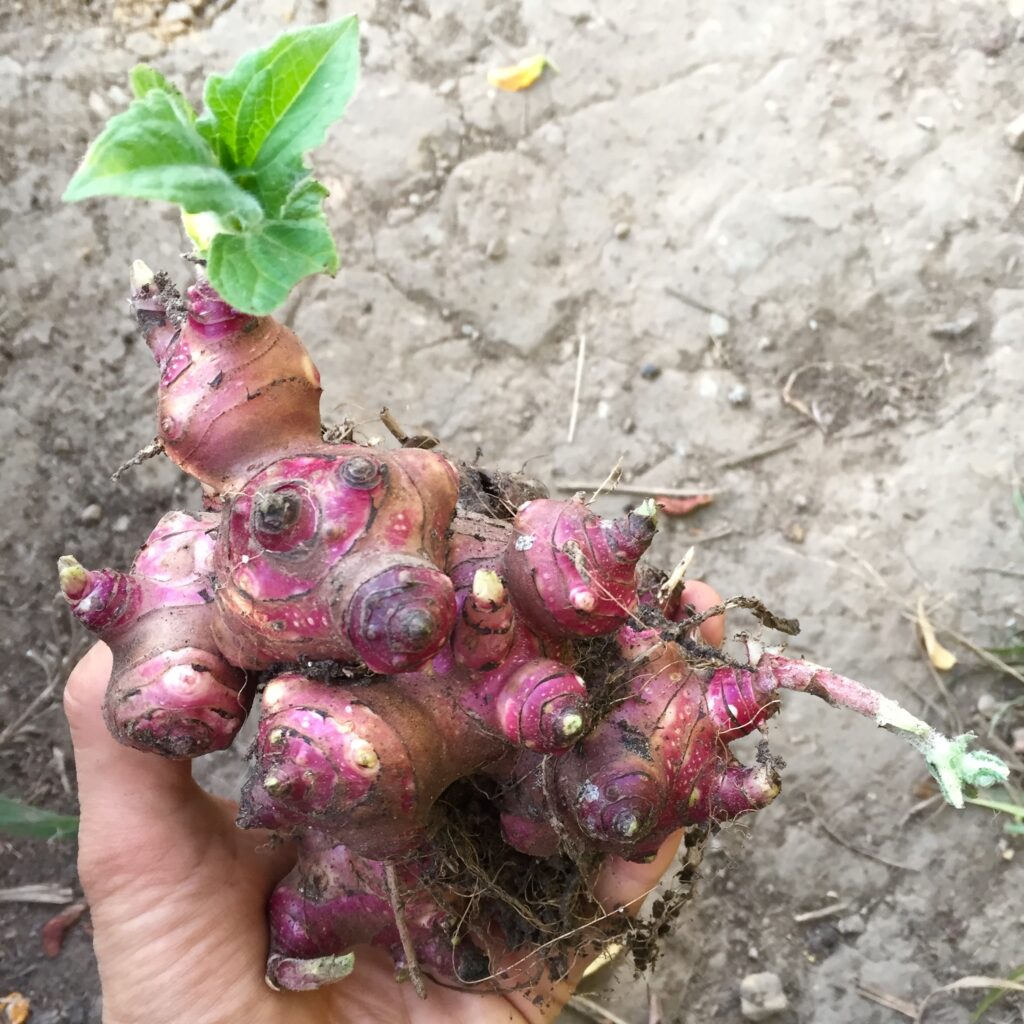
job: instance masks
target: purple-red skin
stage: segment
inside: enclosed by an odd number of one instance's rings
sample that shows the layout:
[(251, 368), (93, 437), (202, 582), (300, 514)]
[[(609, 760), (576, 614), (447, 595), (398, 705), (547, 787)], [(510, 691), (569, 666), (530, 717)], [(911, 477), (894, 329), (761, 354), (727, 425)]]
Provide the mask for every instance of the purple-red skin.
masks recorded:
[(83, 571), (83, 578), (65, 595), (75, 616), (110, 646), (115, 660), (104, 704), (104, 717), (113, 735), (126, 745), (176, 758), (189, 758), (228, 747), (244, 721), (251, 693), (244, 690), (245, 674), (222, 657), (210, 631), (213, 618), (211, 564), (216, 518), (209, 516), (194, 518), (183, 513), (170, 513), (161, 520), (136, 558), (131, 574), (113, 570)]
[[(359, 857), (323, 835), (309, 833), (299, 843), (299, 860), (294, 870), (274, 889), (269, 906), (271, 946), (266, 977), (275, 987), (299, 989), (317, 987), (324, 982), (315, 973), (303, 971), (303, 964), (314, 964), (325, 957), (339, 957), (363, 945), (386, 950), (398, 969), (409, 969), (392, 909), (384, 863)], [(452, 907), (439, 906), (433, 897), (424, 892), (421, 879), (427, 864), (409, 860), (398, 865), (397, 873), (402, 911), (420, 969), (441, 984), (460, 987), (478, 983), (490, 973), (487, 957), (469, 936), (454, 944), (450, 937), (461, 915)]]
[(358, 687), (324, 683), (291, 673), (274, 679), (266, 686), (259, 728), (240, 805), (239, 823), (242, 827), (283, 828), (307, 827), (344, 837), (350, 848), (364, 857), (385, 858), (414, 851), (423, 841), (431, 810), (441, 793), (453, 782), (496, 762), (508, 748), (499, 740), (483, 731), (428, 674), (409, 673)]
[[(524, 852), (540, 856), (553, 854), (560, 840), (548, 820), (553, 813), (562, 821), (565, 832), (579, 848), (643, 861), (653, 854), (668, 835), (682, 826), (730, 819), (768, 804), (779, 792), (778, 779), (770, 765), (747, 769), (731, 756), (726, 743), (753, 730), (778, 708), (772, 694), (756, 690), (753, 674), (727, 668), (704, 674), (691, 671), (677, 645), (660, 641), (656, 634), (625, 629), (620, 637), (623, 655), (632, 659), (627, 685), (630, 696), (618, 702), (579, 745), (576, 755), (559, 760), (546, 771), (525, 754), (513, 770), (524, 781), (507, 797), (503, 822), (507, 842)], [(557, 807), (544, 807), (554, 792)]]
[(537, 498), (522, 505), (515, 516), (512, 540), (503, 558), (501, 575), (510, 590), (517, 610), (537, 630), (555, 637), (584, 637), (610, 634), (627, 622), (637, 605), (636, 565), (654, 537), (655, 517), (635, 511), (617, 520), (606, 520), (594, 514), (581, 500), (561, 501)]
[[(244, 788), (239, 820), (243, 827), (313, 828), (341, 837), (360, 855), (379, 858), (417, 850), (433, 805), (444, 790), (455, 780), (491, 767), (510, 752), (510, 744), (551, 754), (566, 751), (582, 736), (588, 712), (585, 684), (565, 663), (550, 655), (564, 652), (559, 642), (542, 638), (517, 621), (512, 631), (508, 655), (496, 669), (474, 672), (458, 664), (455, 652), (458, 636), (421, 671), (396, 674), (355, 686), (319, 682), (293, 672), (276, 678), (266, 686), (250, 774)], [(507, 546), (508, 528), (482, 531), (474, 517), (458, 516), (454, 524), (448, 566), (452, 578), (461, 584), (499, 558)], [(353, 765), (352, 751), (373, 752), (374, 767)]]
[(320, 378), (315, 366), (295, 334), (270, 317), (258, 318), (239, 313), (222, 301), (204, 279), (188, 290), (187, 314), (182, 324), (151, 282), (133, 290), (132, 301), (137, 320), (160, 368), (158, 433), (168, 456), (187, 473), (197, 478), (214, 494), (242, 484), (261, 461), (320, 442)]
[(456, 619), (455, 589), (444, 571), (447, 535), (457, 498), (457, 473), (444, 456), (417, 448), (381, 453), (355, 445), (321, 445), (270, 463), (255, 474), (228, 500), (214, 562), (218, 582), (215, 632), (224, 655), (235, 664), (254, 669), (306, 658), (366, 665), (373, 672), (404, 672), (423, 665), (446, 644)]
[(583, 679), (565, 665), (553, 659), (536, 659), (524, 663), (513, 672), (498, 694), (495, 703), (495, 714), (502, 734), (513, 744), (545, 753), (562, 753), (571, 747), (582, 733), (587, 712), (587, 691)]
[[(653, 501), (616, 520), (600, 519), (584, 502), (535, 498), (520, 506), (513, 522), (456, 509), (459, 475), (440, 453), (322, 442), (319, 375), (295, 334), (269, 318), (250, 317), (227, 305), (202, 278), (182, 303), (167, 278), (133, 267), (132, 308), (160, 370), (160, 440), (171, 459), (202, 483), (209, 516), (169, 515), (159, 523), (129, 573), (85, 570), (72, 558), (61, 559), (61, 586), (76, 616), (114, 648), (114, 667), (103, 714), (118, 740), (171, 757), (189, 757), (227, 746), (240, 726), (252, 694), (242, 669), (276, 669), (267, 687), (240, 810), (240, 825), (281, 830), (299, 841), (299, 864), (272, 896), (268, 981), (278, 987), (309, 990), (351, 971), (353, 947), (375, 945), (407, 969), (386, 880), (397, 871), (398, 897), (420, 966), (440, 983), (470, 988), (531, 959), (513, 948), (482, 900), (430, 890), (432, 813), (441, 794), (458, 779), (485, 774), (499, 784), (504, 837), (514, 847), (534, 856), (604, 854), (646, 861), (677, 828), (723, 822), (767, 805), (780, 790), (773, 760), (759, 753), (756, 766), (741, 765), (728, 748), (776, 712), (778, 689), (796, 689), (863, 714), (906, 738), (924, 753), (947, 799), (962, 806), (964, 786), (1005, 780), (1007, 769), (991, 754), (967, 751), (968, 736), (945, 738), (880, 694), (827, 669), (784, 657), (749, 641), (752, 666), (696, 670), (679, 648), (639, 622), (660, 605), (653, 574), (645, 574), (638, 599), (637, 564), (656, 530)], [(586, 683), (574, 670), (582, 638), (614, 635), (618, 648), (601, 671), (615, 688), (592, 729)], [(335, 662), (330, 683), (287, 668), (308, 660)], [(670, 597), (660, 613), (676, 622), (688, 615), (685, 590)], [(493, 507), (511, 507), (510, 492), (498, 487)]]

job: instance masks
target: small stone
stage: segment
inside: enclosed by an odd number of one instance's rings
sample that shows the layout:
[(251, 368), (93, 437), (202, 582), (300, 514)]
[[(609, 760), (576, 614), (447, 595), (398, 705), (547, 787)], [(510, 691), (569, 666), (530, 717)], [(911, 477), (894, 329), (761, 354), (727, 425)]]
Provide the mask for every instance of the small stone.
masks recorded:
[(475, 341), (480, 338), (480, 332), (471, 324), (466, 323), (461, 326), (460, 331), (463, 336)]
[(758, 349), (763, 352), (772, 350), (774, 347), (774, 340), (768, 336), (763, 336), (758, 340), (757, 345)]
[(1024, 151), (1024, 114), (1021, 114), (1008, 124), (1004, 130), (1004, 138), (1007, 144), (1013, 149), (1017, 151)]
[(930, 132), (934, 131), (936, 127), (936, 122), (932, 117), (926, 116), (920, 116), (915, 119), (915, 124), (923, 130)]
[(636, 424), (632, 417), (627, 417), (623, 422), (621, 428), (622, 432), (628, 435), (634, 433), (636, 428)]
[(126, 51), (139, 58), (152, 58), (161, 52), (163, 48), (159, 40), (147, 32), (142, 30), (129, 33), (124, 39), (124, 47)]
[(950, 319), (941, 321), (933, 325), (929, 332), (932, 337), (943, 340), (958, 340), (970, 334), (978, 324), (979, 318), (976, 311), (968, 309), (963, 309)]
[(794, 510), (801, 513), (809, 510), (811, 503), (809, 497), (802, 493), (797, 493), (792, 496), (791, 501)]
[(798, 522), (793, 522), (787, 529), (785, 535), (790, 542), (797, 544), (803, 544), (806, 534), (804, 527)]
[(652, 381), (657, 379), (661, 375), (662, 371), (659, 366), (651, 362), (644, 363), (640, 370), (640, 376), (645, 380)]
[(88, 104), (90, 109), (100, 118), (104, 120), (110, 118), (111, 110), (106, 100), (99, 92), (94, 90), (90, 94), (88, 98)]
[(886, 425), (896, 425), (900, 420), (900, 412), (893, 404), (887, 404), (878, 412), (879, 420)]
[(122, 514), (115, 519), (112, 525), (112, 529), (114, 533), (121, 534), (127, 532), (130, 524), (130, 519), (128, 515)]
[(751, 395), (749, 388), (740, 382), (731, 387), (727, 394), (727, 399), (730, 404), (737, 407), (750, 405)]
[(59, 455), (66, 455), (71, 453), (72, 447), (70, 440), (63, 436), (56, 436), (53, 440), (51, 445), (53, 453)]
[(858, 914), (851, 914), (841, 918), (836, 922), (836, 927), (841, 935), (854, 936), (863, 934), (866, 929), (866, 925), (863, 918)]
[(411, 207), (419, 207), (422, 203), (422, 196), (416, 192), (411, 192), (408, 197), (408, 202)]
[(507, 246), (505, 240), (500, 238), (492, 238), (487, 244), (485, 250), (486, 258), (496, 261), (503, 259), (507, 253)]
[(102, 521), (103, 515), (103, 508), (97, 503), (92, 503), (84, 508), (81, 512), (79, 518), (81, 523), (86, 526), (93, 526), (97, 525)]
[(747, 955), (750, 960), (755, 961), (759, 959), (759, 951), (756, 946), (750, 945), (747, 950)]
[(446, 79), (439, 84), (437, 92), (444, 97), (451, 96), (457, 87), (457, 82), (453, 79)]
[(631, 225), (625, 221), (616, 223), (613, 230), (615, 237), (621, 240), (629, 236), (631, 229)]
[(165, 9), (161, 17), (161, 21), (165, 23), (187, 23), (191, 21), (194, 15), (191, 5), (181, 0), (173, 0)]
[(1012, 748), (1015, 754), (1024, 755), (1024, 727), (1018, 727), (1013, 729), (1011, 734), (1012, 742)]
[(709, 315), (708, 330), (710, 336), (715, 339), (721, 339), (728, 335), (730, 328), (730, 322), (726, 317), (718, 313), (713, 313)]
[(780, 978), (773, 972), (760, 972), (746, 975), (740, 983), (741, 1012), (744, 1019), (757, 1022), (767, 1020), (788, 1009), (788, 1000), (783, 990)]
[(990, 693), (983, 693), (978, 698), (976, 704), (976, 708), (979, 714), (986, 716), (992, 715), (995, 711), (998, 705), (997, 699)]

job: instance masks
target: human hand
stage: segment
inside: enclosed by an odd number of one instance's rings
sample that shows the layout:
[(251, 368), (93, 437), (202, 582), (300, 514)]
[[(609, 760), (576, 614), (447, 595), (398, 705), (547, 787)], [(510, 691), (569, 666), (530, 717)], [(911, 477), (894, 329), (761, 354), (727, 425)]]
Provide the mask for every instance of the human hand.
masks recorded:
[[(104, 1001), (104, 1024), (378, 1024), (541, 1024), (555, 1019), (586, 965), (580, 964), (568, 980), (531, 993), (481, 994), (451, 990), (426, 980), (428, 998), (421, 1002), (408, 984), (395, 984), (393, 963), (381, 950), (360, 949), (354, 975), (316, 992), (272, 992), (262, 978), (268, 943), (265, 910), (270, 891), (290, 868), (293, 857), (287, 846), (273, 846), (269, 834), (235, 827), (236, 805), (204, 792), (192, 779), (190, 762), (174, 762), (121, 746), (109, 735), (100, 713), (112, 662), (109, 649), (98, 643), (71, 672), (64, 699), (72, 734), (80, 798), (79, 873), (90, 906)], [(596, 885), (596, 895), (608, 911), (623, 906), (633, 913), (673, 860), (680, 837), (668, 840), (652, 863), (642, 865), (609, 858)], [(683, 599), (700, 611), (720, 601), (710, 586), (688, 582)], [(719, 616), (700, 625), (706, 642), (721, 644), (724, 624)]]

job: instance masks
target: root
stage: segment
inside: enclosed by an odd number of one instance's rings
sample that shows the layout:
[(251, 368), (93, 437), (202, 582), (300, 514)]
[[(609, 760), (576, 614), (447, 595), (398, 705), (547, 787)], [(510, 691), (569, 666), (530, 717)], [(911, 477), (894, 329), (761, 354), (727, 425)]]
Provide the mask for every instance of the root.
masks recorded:
[(425, 1000), (427, 996), (423, 975), (420, 970), (414, 944), (408, 929), (401, 903), (397, 878), (393, 862), (388, 862), (385, 867), (385, 873), (389, 897), (402, 946), (410, 981), (417, 995), (421, 1000)]

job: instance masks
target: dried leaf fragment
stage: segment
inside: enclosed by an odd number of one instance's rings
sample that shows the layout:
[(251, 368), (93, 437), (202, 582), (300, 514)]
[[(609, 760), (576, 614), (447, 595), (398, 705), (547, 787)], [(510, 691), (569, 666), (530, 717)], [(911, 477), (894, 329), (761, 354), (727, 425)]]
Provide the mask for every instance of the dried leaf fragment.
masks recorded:
[(60, 952), (67, 933), (89, 907), (85, 900), (74, 903), (48, 920), (42, 927), (42, 943), (45, 955), (50, 958), (56, 957)]
[(620, 943), (613, 942), (604, 948), (601, 952), (585, 969), (582, 976), (587, 979), (615, 962), (622, 954), (626, 948)]
[(30, 1000), (18, 992), (13, 992), (8, 995), (0, 998), (0, 1010), (4, 1014), (0, 1020), (5, 1024), (24, 1024), (28, 1019), (30, 1011)]
[(919, 598), (917, 603), (916, 622), (927, 654), (932, 665), (939, 671), (949, 671), (957, 662), (956, 657), (938, 641), (933, 627), (925, 612), (923, 599)]
[(684, 497), (657, 496), (654, 501), (663, 515), (670, 517), (681, 517), (689, 514), (698, 508), (711, 504), (714, 500), (714, 494), (698, 494)]
[(493, 69), (488, 72), (488, 83), (493, 87), (504, 91), (515, 92), (521, 91), (529, 88), (538, 80), (547, 67), (558, 70), (546, 55), (540, 54), (531, 57), (526, 58), (514, 65)]

